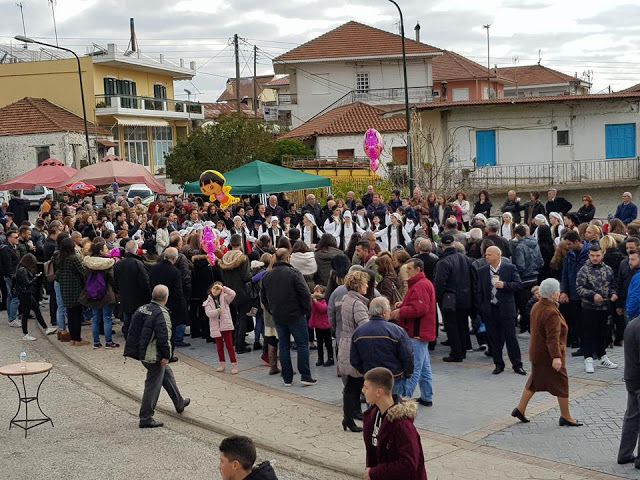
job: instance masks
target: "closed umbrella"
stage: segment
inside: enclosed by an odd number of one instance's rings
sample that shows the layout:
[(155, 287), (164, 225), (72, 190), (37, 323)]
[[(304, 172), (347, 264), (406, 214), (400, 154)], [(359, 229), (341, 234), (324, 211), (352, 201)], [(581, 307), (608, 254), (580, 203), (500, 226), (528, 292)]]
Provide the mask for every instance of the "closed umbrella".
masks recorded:
[(67, 180), (78, 172), (75, 168), (70, 167), (58, 160), (53, 158), (45, 160), (37, 167), (21, 175), (6, 181), (0, 185), (0, 190), (9, 190), (32, 189), (37, 185), (52, 188), (56, 187)]
[(126, 161), (120, 157), (113, 155), (107, 155), (98, 163), (87, 166), (83, 168), (65, 182), (57, 185), (58, 188), (63, 188), (67, 185), (80, 181), (97, 186), (109, 186), (115, 182), (122, 185), (139, 184), (146, 184), (152, 191), (161, 193), (165, 192), (165, 187), (155, 179), (155, 178), (144, 166)]

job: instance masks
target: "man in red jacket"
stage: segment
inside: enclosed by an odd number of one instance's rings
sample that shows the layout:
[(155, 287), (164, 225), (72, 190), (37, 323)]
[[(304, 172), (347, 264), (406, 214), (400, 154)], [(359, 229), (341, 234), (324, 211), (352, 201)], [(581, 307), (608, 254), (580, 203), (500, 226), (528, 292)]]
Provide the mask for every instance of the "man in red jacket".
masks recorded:
[(391, 318), (396, 319), (398, 324), (406, 330), (412, 342), (414, 359), (414, 370), (412, 376), (405, 381), (403, 396), (411, 397), (418, 384), (420, 388), (420, 396), (417, 400), (421, 405), (432, 406), (433, 387), (428, 343), (435, 340), (436, 324), (436, 307), (435, 290), (432, 283), (424, 276), (424, 263), (419, 259), (413, 258), (407, 261), (408, 290), (402, 302), (396, 303), (395, 309), (391, 314)]
[(390, 370), (383, 367), (377, 367), (368, 371), (364, 377), (364, 385), (362, 391), (366, 400), (372, 406), (364, 413), (363, 424), (363, 434), (366, 450), (366, 468), (363, 476), (364, 480), (428, 480), (420, 437), (413, 423), (417, 410), (417, 404), (411, 400), (404, 401), (400, 396), (391, 394), (395, 380)]

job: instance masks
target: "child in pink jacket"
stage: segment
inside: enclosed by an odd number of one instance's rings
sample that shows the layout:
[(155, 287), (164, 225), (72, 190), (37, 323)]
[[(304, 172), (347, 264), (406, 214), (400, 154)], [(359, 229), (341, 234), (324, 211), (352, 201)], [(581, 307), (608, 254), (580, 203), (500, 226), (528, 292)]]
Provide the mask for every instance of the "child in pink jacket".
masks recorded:
[[(308, 324), (309, 328), (314, 328), (317, 341), (317, 345), (318, 359), (315, 366), (324, 366), (326, 367), (334, 365), (331, 330), (328, 318), (327, 308), (327, 304), (324, 297), (325, 287), (316, 284), (312, 295), (311, 306), (311, 313)], [(327, 353), (327, 362), (324, 361), (324, 347), (326, 347)]]
[(205, 312), (209, 319), (210, 331), (210, 336), (215, 339), (220, 365), (216, 370), (218, 372), (225, 372), (225, 359), (223, 342), (226, 346), (231, 364), (231, 374), (238, 374), (236, 357), (233, 345), (233, 332), (234, 328), (231, 314), (229, 306), (234, 299), (236, 295), (235, 291), (225, 286), (220, 282), (215, 282), (210, 288), (210, 292), (203, 305)]

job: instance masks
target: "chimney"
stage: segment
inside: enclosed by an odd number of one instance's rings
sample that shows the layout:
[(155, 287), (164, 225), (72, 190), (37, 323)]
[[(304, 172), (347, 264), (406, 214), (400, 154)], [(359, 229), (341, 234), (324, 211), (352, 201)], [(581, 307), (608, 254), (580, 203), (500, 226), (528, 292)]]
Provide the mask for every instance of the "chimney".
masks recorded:
[(194, 61), (190, 61), (190, 69), (194, 71), (196, 70), (196, 62)]
[(415, 38), (416, 42), (420, 43), (420, 30), (421, 28), (419, 22), (417, 22), (415, 28), (414, 26), (415, 34)]
[(130, 18), (130, 39), (131, 51), (135, 53), (137, 49), (136, 38), (134, 22), (134, 18)]
[(183, 68), (184, 68), (184, 59), (182, 58), (180, 58), (180, 67)]
[(113, 43), (108, 43), (107, 46), (107, 52), (109, 56), (114, 56), (116, 51), (116, 45)]
[(165, 55), (161, 54), (159, 56), (159, 61), (161, 64), (164, 63), (164, 56)]

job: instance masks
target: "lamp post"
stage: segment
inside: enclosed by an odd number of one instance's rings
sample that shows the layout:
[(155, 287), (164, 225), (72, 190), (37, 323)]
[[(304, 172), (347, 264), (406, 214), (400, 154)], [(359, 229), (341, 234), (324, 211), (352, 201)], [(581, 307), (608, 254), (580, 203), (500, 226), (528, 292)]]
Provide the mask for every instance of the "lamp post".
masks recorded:
[[(44, 43), (22, 35), (18, 35), (13, 38), (19, 41), (26, 43), (32, 43), (41, 45), (56, 49), (62, 50), (73, 54), (76, 59), (77, 63), (81, 97), (82, 102), (82, 106), (84, 126), (85, 137), (87, 148), (87, 163), (91, 165), (91, 151), (89, 141), (88, 127), (84, 93), (81, 68), (80, 60), (77, 54), (73, 51), (69, 49), (55, 45)], [(77, 168), (80, 165), (76, 165)]]
[(410, 132), (411, 128), (409, 106), (407, 71), (405, 41), (405, 36), (403, 18), (402, 12), (398, 4), (393, 0), (387, 0), (391, 3), (395, 5), (399, 13), (402, 44), (402, 51), (403, 69), (404, 83), (405, 105), (406, 130), (407, 140), (407, 158), (409, 174), (409, 190), (410, 188), (409, 196), (413, 195), (414, 185), (414, 181), (412, 157)]

